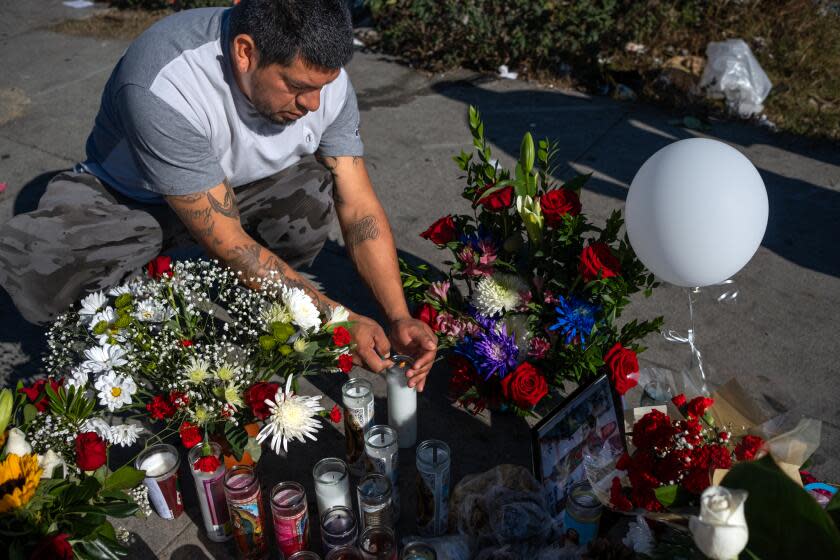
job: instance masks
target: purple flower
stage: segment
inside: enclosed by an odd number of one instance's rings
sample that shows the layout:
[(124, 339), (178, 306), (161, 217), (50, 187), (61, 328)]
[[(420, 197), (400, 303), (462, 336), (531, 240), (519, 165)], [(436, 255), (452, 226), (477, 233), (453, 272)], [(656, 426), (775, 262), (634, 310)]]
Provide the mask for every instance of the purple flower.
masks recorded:
[(518, 349), (514, 336), (509, 336), (504, 325), (500, 327), (480, 334), (476, 338), (474, 347), (475, 363), (479, 373), (486, 380), (495, 375), (502, 378), (517, 366)]

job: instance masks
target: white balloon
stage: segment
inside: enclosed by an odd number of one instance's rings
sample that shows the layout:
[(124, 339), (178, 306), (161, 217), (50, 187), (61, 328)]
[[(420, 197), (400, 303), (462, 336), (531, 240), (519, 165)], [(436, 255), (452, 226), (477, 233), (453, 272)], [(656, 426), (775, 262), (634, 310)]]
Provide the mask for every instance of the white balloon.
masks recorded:
[(747, 158), (733, 147), (715, 140), (695, 138), (675, 142), (659, 150), (645, 162), (634, 177), (626, 199), (625, 218), (629, 240), (639, 259), (661, 280), (683, 287), (705, 286), (722, 282), (742, 269), (758, 249), (766, 229), (768, 218), (768, 199), (764, 184), (757, 170)]

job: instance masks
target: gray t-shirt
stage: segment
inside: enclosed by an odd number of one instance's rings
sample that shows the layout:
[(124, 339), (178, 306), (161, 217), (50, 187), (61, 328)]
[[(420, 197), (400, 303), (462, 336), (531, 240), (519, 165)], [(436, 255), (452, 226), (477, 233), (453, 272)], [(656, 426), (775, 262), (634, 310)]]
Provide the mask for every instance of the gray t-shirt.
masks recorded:
[(274, 123), (259, 114), (237, 86), (230, 67), (229, 9), (207, 8), (179, 12), (156, 23), (131, 44), (115, 68), (103, 92), (100, 109), (86, 146), (87, 158), (82, 167), (120, 192), (141, 202), (162, 202), (162, 195), (188, 194), (208, 189), (227, 179), (234, 188), (274, 174), (296, 163), (304, 156), (317, 152), (326, 156), (363, 156), (363, 144), (359, 135), (359, 115), (355, 93), (346, 72), (342, 69), (338, 77), (322, 89), (320, 108), (293, 122), (282, 125)]

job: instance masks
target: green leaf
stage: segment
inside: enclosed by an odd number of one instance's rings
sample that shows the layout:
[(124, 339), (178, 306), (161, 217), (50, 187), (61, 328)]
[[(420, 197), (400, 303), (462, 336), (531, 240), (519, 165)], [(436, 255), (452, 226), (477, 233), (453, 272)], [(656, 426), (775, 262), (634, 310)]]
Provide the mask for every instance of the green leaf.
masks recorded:
[(129, 517), (135, 514), (139, 508), (135, 503), (117, 502), (108, 502), (97, 505), (105, 514), (112, 517), (123, 518)]
[(121, 490), (133, 488), (140, 484), (145, 477), (144, 471), (139, 470), (129, 465), (125, 465), (107, 477), (103, 486), (103, 490)]
[(242, 427), (226, 422), (224, 426), (224, 433), (226, 438), (232, 449), (234, 455), (237, 460), (241, 460), (242, 455), (248, 439), (248, 435)]
[(745, 508), (747, 522), (750, 530), (748, 548), (763, 560), (798, 558), (840, 558), (840, 533), (829, 515), (823, 511), (813, 498), (780, 470), (769, 455), (759, 460), (741, 463), (734, 466), (721, 482), (724, 487), (747, 490), (749, 494)]
[(24, 424), (28, 424), (37, 416), (38, 412), (36, 407), (29, 403), (24, 406), (23, 410)]
[(587, 173), (589, 174), (579, 175), (565, 183), (564, 182), (563, 188), (567, 188), (579, 193), (582, 188), (585, 184), (591, 177), (593, 173)]
[(675, 504), (678, 500), (680, 492), (680, 485), (673, 485), (665, 486), (654, 489), (656, 499), (666, 508), (670, 507)]
[(840, 527), (840, 492), (837, 492), (829, 503), (825, 511), (832, 519), (834, 523), (837, 527)]

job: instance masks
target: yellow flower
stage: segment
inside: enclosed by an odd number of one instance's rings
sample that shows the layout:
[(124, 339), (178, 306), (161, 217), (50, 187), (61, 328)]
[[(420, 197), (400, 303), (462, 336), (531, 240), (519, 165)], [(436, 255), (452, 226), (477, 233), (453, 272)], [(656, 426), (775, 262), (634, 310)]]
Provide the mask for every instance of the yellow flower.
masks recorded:
[(10, 510), (20, 508), (27, 504), (33, 497), (40, 481), (42, 470), (39, 465), (36, 454), (27, 454), (22, 457), (15, 454), (9, 454), (5, 460), (0, 463), (0, 488), (3, 493), (0, 497), (0, 515)]

